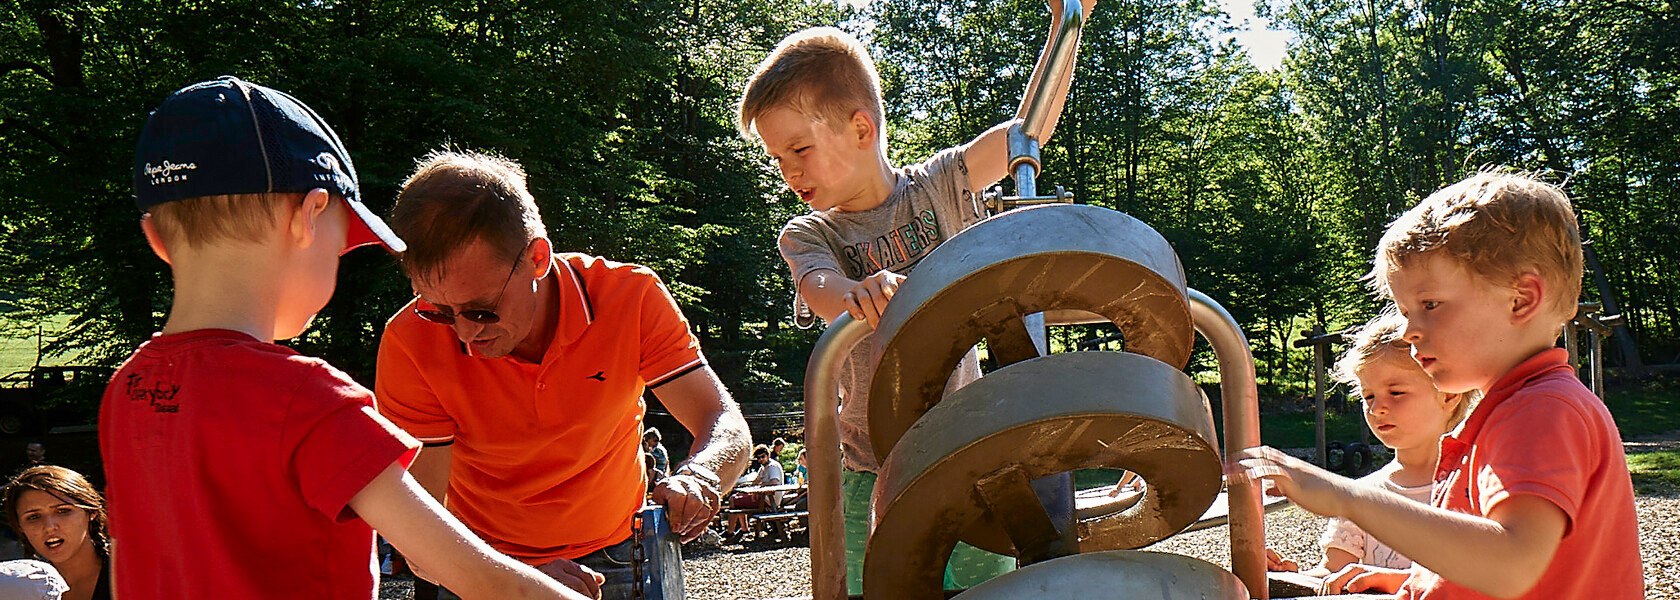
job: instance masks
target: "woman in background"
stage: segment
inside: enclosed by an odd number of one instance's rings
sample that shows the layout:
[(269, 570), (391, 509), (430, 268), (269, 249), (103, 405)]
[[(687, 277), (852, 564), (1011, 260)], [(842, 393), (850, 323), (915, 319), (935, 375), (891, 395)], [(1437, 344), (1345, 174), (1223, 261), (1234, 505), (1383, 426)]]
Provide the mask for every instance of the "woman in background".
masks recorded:
[(8, 526), (17, 533), (26, 557), (44, 560), (52, 565), (69, 585), (69, 590), (62, 595), (63, 600), (109, 600), (109, 530), (103, 498), (81, 474), (66, 468), (48, 465), (28, 468), (11, 480), (2, 491), (3, 503), (0, 507)]

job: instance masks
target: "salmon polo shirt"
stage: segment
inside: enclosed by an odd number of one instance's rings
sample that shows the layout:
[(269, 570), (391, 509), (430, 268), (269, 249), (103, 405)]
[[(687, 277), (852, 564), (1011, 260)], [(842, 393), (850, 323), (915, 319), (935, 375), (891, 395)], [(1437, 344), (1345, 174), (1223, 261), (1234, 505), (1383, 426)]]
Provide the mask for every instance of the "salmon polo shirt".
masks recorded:
[(498, 550), (530, 564), (580, 557), (628, 538), (632, 516), (643, 504), (646, 482), (640, 444), (644, 391), (706, 366), (697, 341), (668, 290), (650, 269), (583, 254), (555, 254), (559, 312), (554, 339), (538, 365), (511, 356), (489, 359), (470, 356), (451, 328), (422, 320), (407, 305), (390, 320), (380, 343), (376, 389), (382, 414), (429, 446), (453, 444), (447, 505), (467, 526)]
[[(1633, 491), (1619, 432), (1604, 403), (1577, 379), (1567, 361), (1567, 350), (1555, 348), (1538, 353), (1499, 379), (1458, 430), (1443, 437), (1435, 481), (1433, 505), (1457, 512), (1487, 517), (1498, 504), (1516, 495), (1538, 496), (1564, 510), (1568, 521), (1561, 543), (1538, 583), (1520, 598), (1633, 600), (1645, 597)], [(1416, 565), (1399, 595), (1400, 599), (1489, 598)]]

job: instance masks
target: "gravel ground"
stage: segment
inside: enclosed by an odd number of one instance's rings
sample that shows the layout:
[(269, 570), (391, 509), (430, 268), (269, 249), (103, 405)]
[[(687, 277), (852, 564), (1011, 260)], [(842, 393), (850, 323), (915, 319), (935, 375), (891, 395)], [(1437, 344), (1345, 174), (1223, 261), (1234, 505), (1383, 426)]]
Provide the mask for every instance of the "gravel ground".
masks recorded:
[(810, 595), (809, 541), (806, 535), (797, 534), (791, 542), (772, 543), (746, 542), (744, 546), (727, 545), (722, 548), (699, 548), (685, 547), (684, 576), (688, 600), (724, 600), (805, 597)]
[[(809, 595), (809, 560), (808, 539), (801, 532), (790, 541), (774, 542), (756, 541), (715, 547), (691, 545), (685, 548), (685, 580), (689, 600), (730, 600), (798, 597)], [(1680, 600), (1680, 516), (1680, 496), (1670, 495), (1657, 496), (1647, 495), (1636, 499), (1640, 530), (1640, 542), (1646, 580), (1646, 598), (1653, 600)], [(1325, 525), (1326, 520), (1296, 508), (1289, 508), (1267, 515), (1267, 543), (1287, 557), (1307, 565), (1315, 563), (1319, 554), (1317, 539)], [(1173, 537), (1148, 549), (1194, 556), (1229, 568), (1229, 542), (1226, 528), (1217, 528)], [(386, 583), (382, 590), (382, 599), (409, 598), (410, 582), (401, 578)], [(1667, 440), (1628, 443), (1629, 453), (1680, 447), (1671, 435)]]

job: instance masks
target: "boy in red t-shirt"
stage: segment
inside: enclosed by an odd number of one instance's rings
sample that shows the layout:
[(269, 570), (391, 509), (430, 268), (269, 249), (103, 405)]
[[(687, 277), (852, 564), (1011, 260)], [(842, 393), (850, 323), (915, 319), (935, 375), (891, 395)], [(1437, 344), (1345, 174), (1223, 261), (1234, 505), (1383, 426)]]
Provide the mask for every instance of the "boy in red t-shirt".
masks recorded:
[(406, 471), (420, 444), (374, 412), (372, 393), (326, 363), (272, 342), (299, 336), (333, 293), (339, 256), (354, 247), (376, 243), (398, 253), (405, 245), (360, 202), (356, 174), (341, 141), (314, 112), (289, 95), (228, 76), (178, 90), (150, 115), (138, 144), (133, 182), (143, 230), (154, 252), (172, 267), (174, 300), (163, 331), (139, 348), (114, 376), (102, 400), (100, 442), (107, 472), (114, 586), (124, 599), (263, 598), (375, 598), (374, 528), (426, 572), (469, 598), (577, 598), (581, 596), (483, 544), (418, 487)]
[(1399, 598), (1455, 598), (1642, 599), (1643, 580), (1633, 491), (1618, 430), (1604, 404), (1577, 380), (1563, 349), (1554, 347), (1561, 328), (1574, 315), (1582, 271), (1582, 250), (1575, 216), (1567, 197), (1554, 186), (1520, 175), (1485, 171), (1437, 192), (1393, 222), (1381, 240), (1371, 278), (1380, 294), (1394, 300), (1407, 320), (1403, 336), (1415, 359), (1445, 393), (1482, 392), (1483, 397), (1463, 424), (1442, 438), (1431, 507), (1326, 472), (1268, 447), (1250, 448), (1231, 468), (1232, 475), (1271, 480), (1279, 492), (1314, 513), (1351, 520), (1374, 537), (1415, 561), (1408, 578), (1372, 574), (1349, 581), (1347, 591), (1400, 591)]

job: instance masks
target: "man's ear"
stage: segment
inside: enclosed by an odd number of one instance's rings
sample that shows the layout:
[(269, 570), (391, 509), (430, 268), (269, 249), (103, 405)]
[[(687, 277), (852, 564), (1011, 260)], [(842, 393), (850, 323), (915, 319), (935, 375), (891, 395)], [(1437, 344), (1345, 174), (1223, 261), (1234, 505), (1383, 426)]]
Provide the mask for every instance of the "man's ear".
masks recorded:
[(1517, 276), (1511, 287), (1511, 315), (1514, 322), (1519, 323), (1525, 323), (1543, 314), (1549, 290), (1543, 278), (1533, 271), (1526, 271)]
[(532, 280), (539, 280), (550, 270), (553, 257), (552, 245), (548, 239), (539, 237), (530, 244), (527, 258), (531, 263), (533, 267)]
[(317, 241), (320, 231), (320, 220), (331, 205), (331, 194), (322, 188), (316, 188), (309, 191), (297, 204), (287, 207), (287, 230), (292, 244), (300, 248), (308, 247)]
[(858, 149), (871, 149), (875, 148), (880, 129), (867, 112), (861, 109), (854, 112), (848, 125), (849, 131), (853, 133)]
[(141, 218), (140, 225), (148, 244), (153, 252), (157, 256), (167, 264), (173, 266), (167, 249), (158, 231), (150, 213), (144, 213)]

